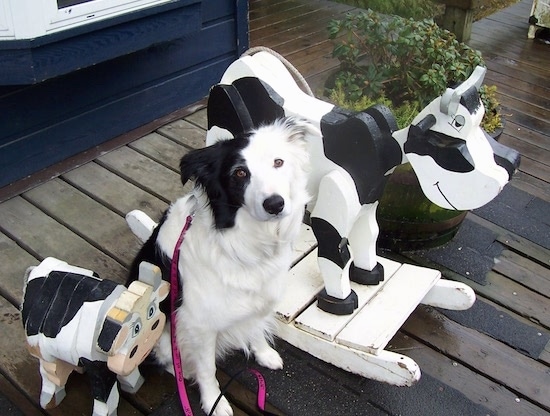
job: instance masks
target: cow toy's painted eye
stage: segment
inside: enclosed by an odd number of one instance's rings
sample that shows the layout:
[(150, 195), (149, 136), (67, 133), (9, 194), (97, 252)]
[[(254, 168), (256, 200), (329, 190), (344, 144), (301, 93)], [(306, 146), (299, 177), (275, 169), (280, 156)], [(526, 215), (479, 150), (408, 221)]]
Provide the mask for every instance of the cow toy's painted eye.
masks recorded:
[(274, 168), (279, 168), (283, 166), (284, 164), (284, 160), (278, 158), (274, 160)]
[(151, 304), (148, 309), (147, 314), (147, 318), (148, 320), (152, 318), (155, 314), (156, 310), (156, 306), (155, 304)]
[(140, 332), (142, 328), (141, 321), (139, 321), (135, 323), (132, 329), (132, 337), (136, 337)]
[(466, 120), (464, 116), (462, 115), (457, 115), (452, 121), (452, 126), (458, 131), (459, 131), (465, 126), (466, 122)]

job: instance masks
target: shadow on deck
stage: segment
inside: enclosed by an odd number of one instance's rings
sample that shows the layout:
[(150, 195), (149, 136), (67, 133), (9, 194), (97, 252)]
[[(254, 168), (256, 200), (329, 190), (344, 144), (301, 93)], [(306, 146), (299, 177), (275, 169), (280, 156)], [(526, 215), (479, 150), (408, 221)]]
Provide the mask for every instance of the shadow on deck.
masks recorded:
[[(524, 0), (474, 24), (470, 45), (482, 51), (488, 67), (485, 83), (496, 84), (507, 123), (500, 142), (519, 150), (523, 157), (520, 169), (502, 194), (489, 205), (470, 213), (454, 241), (438, 249), (391, 254), (403, 260), (441, 269), (444, 277), (468, 283), (479, 297), (472, 310), (454, 313), (420, 305), (390, 343), (390, 350), (404, 352), (419, 364), (424, 376), (411, 388), (395, 387), (356, 376), (326, 364), (285, 343), (277, 344), (286, 364), (282, 372), (265, 371), (272, 411), (292, 415), (441, 415), (550, 415), (550, 214), (550, 47), (526, 39), (531, 1)], [(190, 149), (203, 146), (207, 124), (203, 101), (64, 162), (32, 177), (0, 190), (0, 261), (2, 268), (0, 295), (0, 391), (10, 400), (4, 402), (10, 414), (42, 414), (37, 406), (40, 384), (37, 362), (26, 353), (17, 305), (22, 297), (22, 277), (26, 268), (51, 255), (96, 271), (102, 277), (124, 281), (127, 268), (140, 245), (125, 225), (124, 214), (138, 207), (157, 220), (169, 203), (182, 195), (178, 171), (179, 158)], [(328, 2), (250, 0), (250, 45), (268, 46), (285, 56), (307, 79), (314, 91), (320, 91), (325, 79), (337, 65), (325, 29), (329, 20), (345, 13), (350, 7)], [(118, 414), (181, 414), (172, 377), (147, 367), (145, 385), (138, 394), (123, 397)], [(47, 415), (90, 414), (91, 401), (84, 376), (71, 376), (67, 400)], [(229, 389), (229, 398), (237, 406), (236, 415), (255, 414), (252, 380), (242, 379)], [(221, 365), (220, 382), (247, 363), (237, 354)], [(193, 405), (197, 405), (197, 392), (191, 388)]]

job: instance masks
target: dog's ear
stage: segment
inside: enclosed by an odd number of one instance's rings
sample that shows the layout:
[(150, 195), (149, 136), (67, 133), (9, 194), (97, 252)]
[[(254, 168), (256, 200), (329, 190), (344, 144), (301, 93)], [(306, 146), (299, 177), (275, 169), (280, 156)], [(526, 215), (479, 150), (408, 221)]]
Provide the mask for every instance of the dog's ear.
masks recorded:
[(285, 127), (288, 132), (288, 142), (297, 142), (306, 143), (306, 136), (311, 135), (321, 137), (321, 133), (318, 129), (305, 119), (294, 117), (288, 117), (284, 119), (284, 123)]
[(203, 186), (205, 185), (206, 178), (212, 175), (216, 168), (214, 164), (217, 159), (219, 143), (200, 149), (194, 150), (183, 156), (180, 162), (180, 175), (183, 186), (187, 181), (193, 179)]

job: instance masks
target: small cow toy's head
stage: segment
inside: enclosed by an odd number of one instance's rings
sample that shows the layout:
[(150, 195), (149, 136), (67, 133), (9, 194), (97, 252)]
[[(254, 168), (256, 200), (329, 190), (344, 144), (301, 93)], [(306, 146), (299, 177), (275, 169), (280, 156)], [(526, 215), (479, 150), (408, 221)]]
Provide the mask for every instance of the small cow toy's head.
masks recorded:
[(159, 304), (169, 294), (169, 284), (162, 280), (160, 269), (156, 266), (146, 262), (140, 264), (139, 280), (132, 282), (126, 291), (122, 292), (115, 304), (107, 313), (97, 340), (97, 348), (108, 355), (107, 362), (108, 368), (115, 373), (121, 375), (127, 375), (141, 363), (148, 355), (159, 338), (166, 322), (166, 316), (160, 311)]
[(424, 193), (431, 201), (443, 208), (465, 210), (477, 208), (491, 201), (511, 178), (512, 174), (519, 164), (519, 154), (499, 144), (486, 134), (480, 126), (485, 111), (478, 92), (487, 69), (478, 66), (470, 77), (455, 89), (448, 89), (444, 94), (433, 101), (417, 115), (408, 129), (393, 134), (404, 141), (404, 151), (418, 178)]

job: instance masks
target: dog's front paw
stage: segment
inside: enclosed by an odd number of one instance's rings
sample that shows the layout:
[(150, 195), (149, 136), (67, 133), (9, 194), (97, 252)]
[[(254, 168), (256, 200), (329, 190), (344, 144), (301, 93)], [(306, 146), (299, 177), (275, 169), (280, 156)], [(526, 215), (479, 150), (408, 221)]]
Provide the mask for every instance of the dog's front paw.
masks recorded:
[[(233, 411), (231, 406), (226, 398), (222, 396), (212, 413), (213, 416), (233, 416)], [(208, 403), (204, 402), (202, 403), (202, 407), (205, 413), (209, 415), (212, 410), (212, 406), (214, 405), (215, 400)]]
[(272, 348), (269, 347), (261, 351), (256, 351), (255, 356), (257, 363), (264, 367), (274, 370), (278, 370), (283, 368), (283, 361), (278, 352)]

